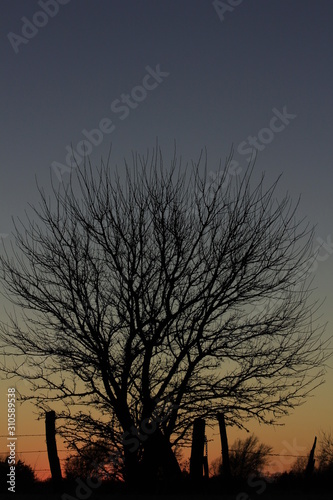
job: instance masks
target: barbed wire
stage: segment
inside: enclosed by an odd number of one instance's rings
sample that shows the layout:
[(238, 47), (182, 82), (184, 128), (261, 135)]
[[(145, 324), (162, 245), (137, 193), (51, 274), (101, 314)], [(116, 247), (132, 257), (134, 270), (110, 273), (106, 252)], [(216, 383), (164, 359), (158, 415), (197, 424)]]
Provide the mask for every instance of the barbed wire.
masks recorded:
[[(269, 453), (265, 455), (268, 456), (282, 457), (303, 458), (308, 458), (308, 455), (301, 455), (283, 454), (273, 453)], [(22, 451), (19, 451), (18, 454), (37, 453), (47, 453), (47, 450), (26, 450)], [(58, 450), (57, 449), (58, 453), (63, 452), (68, 452), (68, 450)], [(0, 450), (0, 454), (6, 454), (9, 452), (1, 452)], [(233, 452), (238, 450), (229, 449), (229, 451)], [(256, 454), (256, 452), (247, 452), (250, 454)], [(64, 459), (59, 459), (62, 460), (66, 460)]]
[[(284, 457), (301, 458), (308, 458), (308, 454), (306, 455), (297, 455), (287, 454), (271, 453), (267, 453), (266, 456)], [(18, 434), (14, 436), (17, 437), (45, 437), (45, 434)], [(20, 451), (19, 454), (32, 453), (47, 453), (47, 450), (23, 450), (25, 451)], [(10, 438), (10, 436), (6, 435), (0, 435), (0, 438)], [(67, 452), (70, 450), (62, 449), (57, 451), (60, 453), (61, 452)], [(239, 450), (229, 448), (229, 451), (234, 452), (238, 451)], [(5, 454), (8, 452), (0, 452), (0, 454)], [(256, 454), (256, 452), (247, 452), (249, 453)], [(59, 459), (62, 460), (66, 460), (64, 459)]]
[[(17, 434), (14, 436), (11, 437), (40, 437), (44, 436), (45, 438), (45, 434), (33, 434), (23, 435)], [(5, 435), (0, 435), (0, 438), (8, 438), (11, 436)]]
[[(17, 451), (18, 456), (19, 455), (22, 455), (24, 453), (47, 453), (47, 450), (26, 450), (22, 451)], [(0, 451), (0, 454), (4, 455), (8, 451)], [(66, 451), (69, 451), (67, 450), (58, 450), (58, 453)]]

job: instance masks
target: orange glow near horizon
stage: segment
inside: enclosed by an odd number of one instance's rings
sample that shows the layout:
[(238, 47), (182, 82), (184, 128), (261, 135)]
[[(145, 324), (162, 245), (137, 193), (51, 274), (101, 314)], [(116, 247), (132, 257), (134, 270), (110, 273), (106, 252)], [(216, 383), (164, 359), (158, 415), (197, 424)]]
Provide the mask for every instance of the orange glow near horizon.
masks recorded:
[[(249, 422), (248, 427), (249, 432), (258, 436), (259, 440), (273, 448), (272, 452), (278, 456), (272, 456), (267, 471), (272, 473), (289, 470), (298, 456), (308, 456), (315, 436), (319, 439), (322, 431), (331, 432), (331, 419), (333, 412), (333, 402), (331, 396), (332, 379), (324, 385), (317, 389), (313, 397), (308, 400), (304, 405), (296, 409), (293, 414), (285, 418), (282, 426), (273, 427), (259, 424), (255, 422)], [(45, 422), (38, 419), (32, 404), (28, 403), (21, 405), (17, 403), (16, 413), (17, 417), (16, 432), (17, 436), (16, 459), (21, 459), (35, 470), (38, 479), (44, 480), (50, 477), (45, 435)], [(205, 428), (208, 439), (208, 457), (209, 463), (220, 456), (221, 448), (218, 426), (213, 429)], [(7, 433), (6, 412), (6, 406), (1, 404), (0, 422), (2, 431), (0, 440), (1, 446), (1, 459), (6, 456)], [(230, 449), (236, 439), (244, 439), (249, 435), (246, 431), (231, 427), (227, 428), (229, 445)], [(69, 453), (61, 439), (57, 436), (58, 455), (63, 469), (64, 460)], [(0, 385), (4, 400), (7, 392), (7, 388), (11, 386), (8, 382), (2, 381)], [(183, 462), (190, 457), (190, 449), (183, 449)], [(318, 442), (317, 451), (320, 444)]]

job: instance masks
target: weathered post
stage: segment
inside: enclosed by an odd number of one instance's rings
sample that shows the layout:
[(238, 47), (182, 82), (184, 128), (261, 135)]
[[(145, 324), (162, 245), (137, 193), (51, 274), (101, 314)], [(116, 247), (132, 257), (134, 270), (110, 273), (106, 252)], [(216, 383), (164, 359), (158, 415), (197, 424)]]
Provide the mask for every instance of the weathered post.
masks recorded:
[(198, 418), (194, 420), (193, 428), (192, 447), (191, 451), (190, 464), (190, 478), (195, 481), (200, 481), (203, 477), (204, 451), (205, 441), (205, 422), (202, 418)]
[(58, 458), (56, 442), (55, 433), (55, 411), (50, 411), (46, 413), (46, 418), (45, 422), (46, 432), (46, 439), (48, 456), (53, 485), (56, 490), (60, 489), (62, 478), (59, 458)]
[(203, 465), (204, 473), (204, 477), (207, 481), (209, 479), (209, 475), (208, 458), (208, 442), (206, 436), (205, 438), (205, 454), (203, 458)]
[(231, 476), (229, 456), (228, 442), (227, 437), (224, 413), (221, 413), (217, 415), (219, 426), (221, 442), (222, 456), (222, 477), (226, 480), (230, 480)]
[(313, 446), (310, 452), (307, 465), (305, 471), (305, 476), (308, 480), (312, 474), (314, 469), (314, 467), (315, 462), (314, 455), (317, 439), (317, 437), (315, 437), (314, 441)]

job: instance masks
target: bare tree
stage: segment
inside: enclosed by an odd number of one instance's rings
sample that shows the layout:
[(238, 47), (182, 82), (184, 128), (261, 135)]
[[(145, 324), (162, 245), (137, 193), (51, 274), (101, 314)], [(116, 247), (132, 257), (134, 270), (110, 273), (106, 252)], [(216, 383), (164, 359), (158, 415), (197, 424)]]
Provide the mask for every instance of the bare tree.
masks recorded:
[(262, 473), (265, 466), (267, 466), (269, 461), (269, 455), (273, 449), (266, 444), (260, 443), (258, 437), (252, 434), (244, 440), (238, 439), (232, 446), (230, 454), (230, 466), (233, 477), (236, 477), (246, 479), (252, 474), (258, 475)]
[[(250, 417), (270, 424), (300, 403), (320, 383), (325, 356), (325, 346), (312, 318), (317, 306), (308, 301), (310, 293), (306, 279), (306, 265), (310, 262), (312, 233), (304, 223), (296, 221), (296, 208), (287, 196), (278, 202), (275, 197), (276, 182), (266, 189), (263, 176), (254, 184), (251, 166), (240, 176), (228, 180), (230, 156), (211, 185), (207, 175), (207, 158), (203, 156), (185, 170), (174, 155), (170, 168), (164, 167), (159, 148), (151, 154), (134, 156), (132, 170), (127, 165), (124, 177), (109, 169), (109, 162), (97, 169), (87, 166), (74, 170), (68, 185), (52, 186), (52, 200), (40, 189), (40, 202), (25, 223), (16, 225), (15, 244), (1, 255), (2, 277), (8, 298), (25, 312), (20, 320), (13, 313), (0, 332), (7, 356), (3, 368), (8, 374), (23, 377), (31, 382), (32, 392), (22, 396), (34, 400), (43, 412), (53, 403), (63, 403), (62, 415), (67, 424), (60, 429), (73, 447), (92, 438), (108, 439), (124, 452), (128, 478), (134, 472), (143, 449), (155, 439), (177, 445), (186, 441), (195, 417), (207, 418), (209, 423), (223, 410), (227, 423), (242, 427)], [(270, 307), (257, 307), (265, 301)]]
[[(231, 445), (229, 461), (230, 459), (230, 472), (232, 477), (236, 479), (247, 479), (251, 475), (258, 475), (262, 473), (264, 468), (269, 464), (269, 456), (272, 451), (272, 448), (266, 444), (260, 443), (258, 437), (252, 434), (244, 440), (238, 439)], [(211, 468), (213, 475), (217, 476), (223, 473), (221, 456), (213, 461)]]
[(16, 493), (22, 493), (26, 494), (32, 492), (37, 481), (35, 470), (30, 466), (26, 464), (20, 458), (15, 464), (15, 482), (10, 483), (11, 479), (10, 474), (11, 469), (9, 464), (13, 462), (9, 455), (6, 458), (0, 459), (0, 493), (6, 495), (10, 491)]
[(306, 468), (308, 461), (308, 457), (306, 456), (298, 456), (292, 465), (290, 472), (295, 476), (304, 478)]
[(78, 453), (73, 454), (66, 458), (65, 467), (65, 472), (66, 478), (72, 480), (78, 478), (78, 477), (84, 479), (91, 477), (98, 477), (99, 479), (110, 480), (118, 480), (122, 478), (122, 465), (119, 458), (106, 447), (104, 441), (96, 441), (98, 442), (93, 442), (81, 448)]
[(322, 432), (320, 438), (320, 447), (318, 459), (318, 469), (320, 473), (332, 474), (333, 468), (333, 435), (330, 433)]

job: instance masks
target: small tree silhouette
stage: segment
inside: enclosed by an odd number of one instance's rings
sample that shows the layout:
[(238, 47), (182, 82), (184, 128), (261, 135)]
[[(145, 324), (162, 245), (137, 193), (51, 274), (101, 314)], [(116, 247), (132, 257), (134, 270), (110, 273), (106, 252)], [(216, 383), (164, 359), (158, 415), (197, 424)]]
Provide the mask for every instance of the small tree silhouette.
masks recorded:
[(121, 458), (119, 454), (112, 454), (102, 441), (97, 442), (86, 445), (75, 454), (68, 457), (65, 463), (65, 474), (67, 479), (72, 480), (78, 478), (85, 479), (92, 476), (105, 480), (122, 478), (123, 466)]
[[(21, 493), (23, 492), (25, 493), (31, 491), (36, 482), (36, 475), (32, 467), (26, 464), (20, 458), (15, 465), (15, 492)], [(4, 493), (7, 492), (8, 484), (7, 485), (9, 471), (8, 458), (8, 457), (2, 460), (0, 458), (0, 492)]]
[(329, 433), (322, 432), (320, 439), (320, 448), (318, 456), (318, 469), (320, 473), (331, 474), (333, 473), (333, 435)]
[(298, 477), (304, 476), (306, 468), (308, 461), (308, 457), (304, 456), (298, 456), (292, 465), (291, 469), (290, 470), (291, 474)]
[[(273, 449), (266, 444), (260, 443), (258, 437), (252, 434), (247, 438), (243, 440), (239, 439), (234, 442), (229, 451), (229, 455), (231, 476), (236, 479), (246, 479), (251, 475), (257, 475), (261, 474), (264, 468), (269, 462), (269, 455)], [(222, 471), (222, 462), (220, 457), (211, 464), (211, 471), (213, 475), (220, 475)]]

